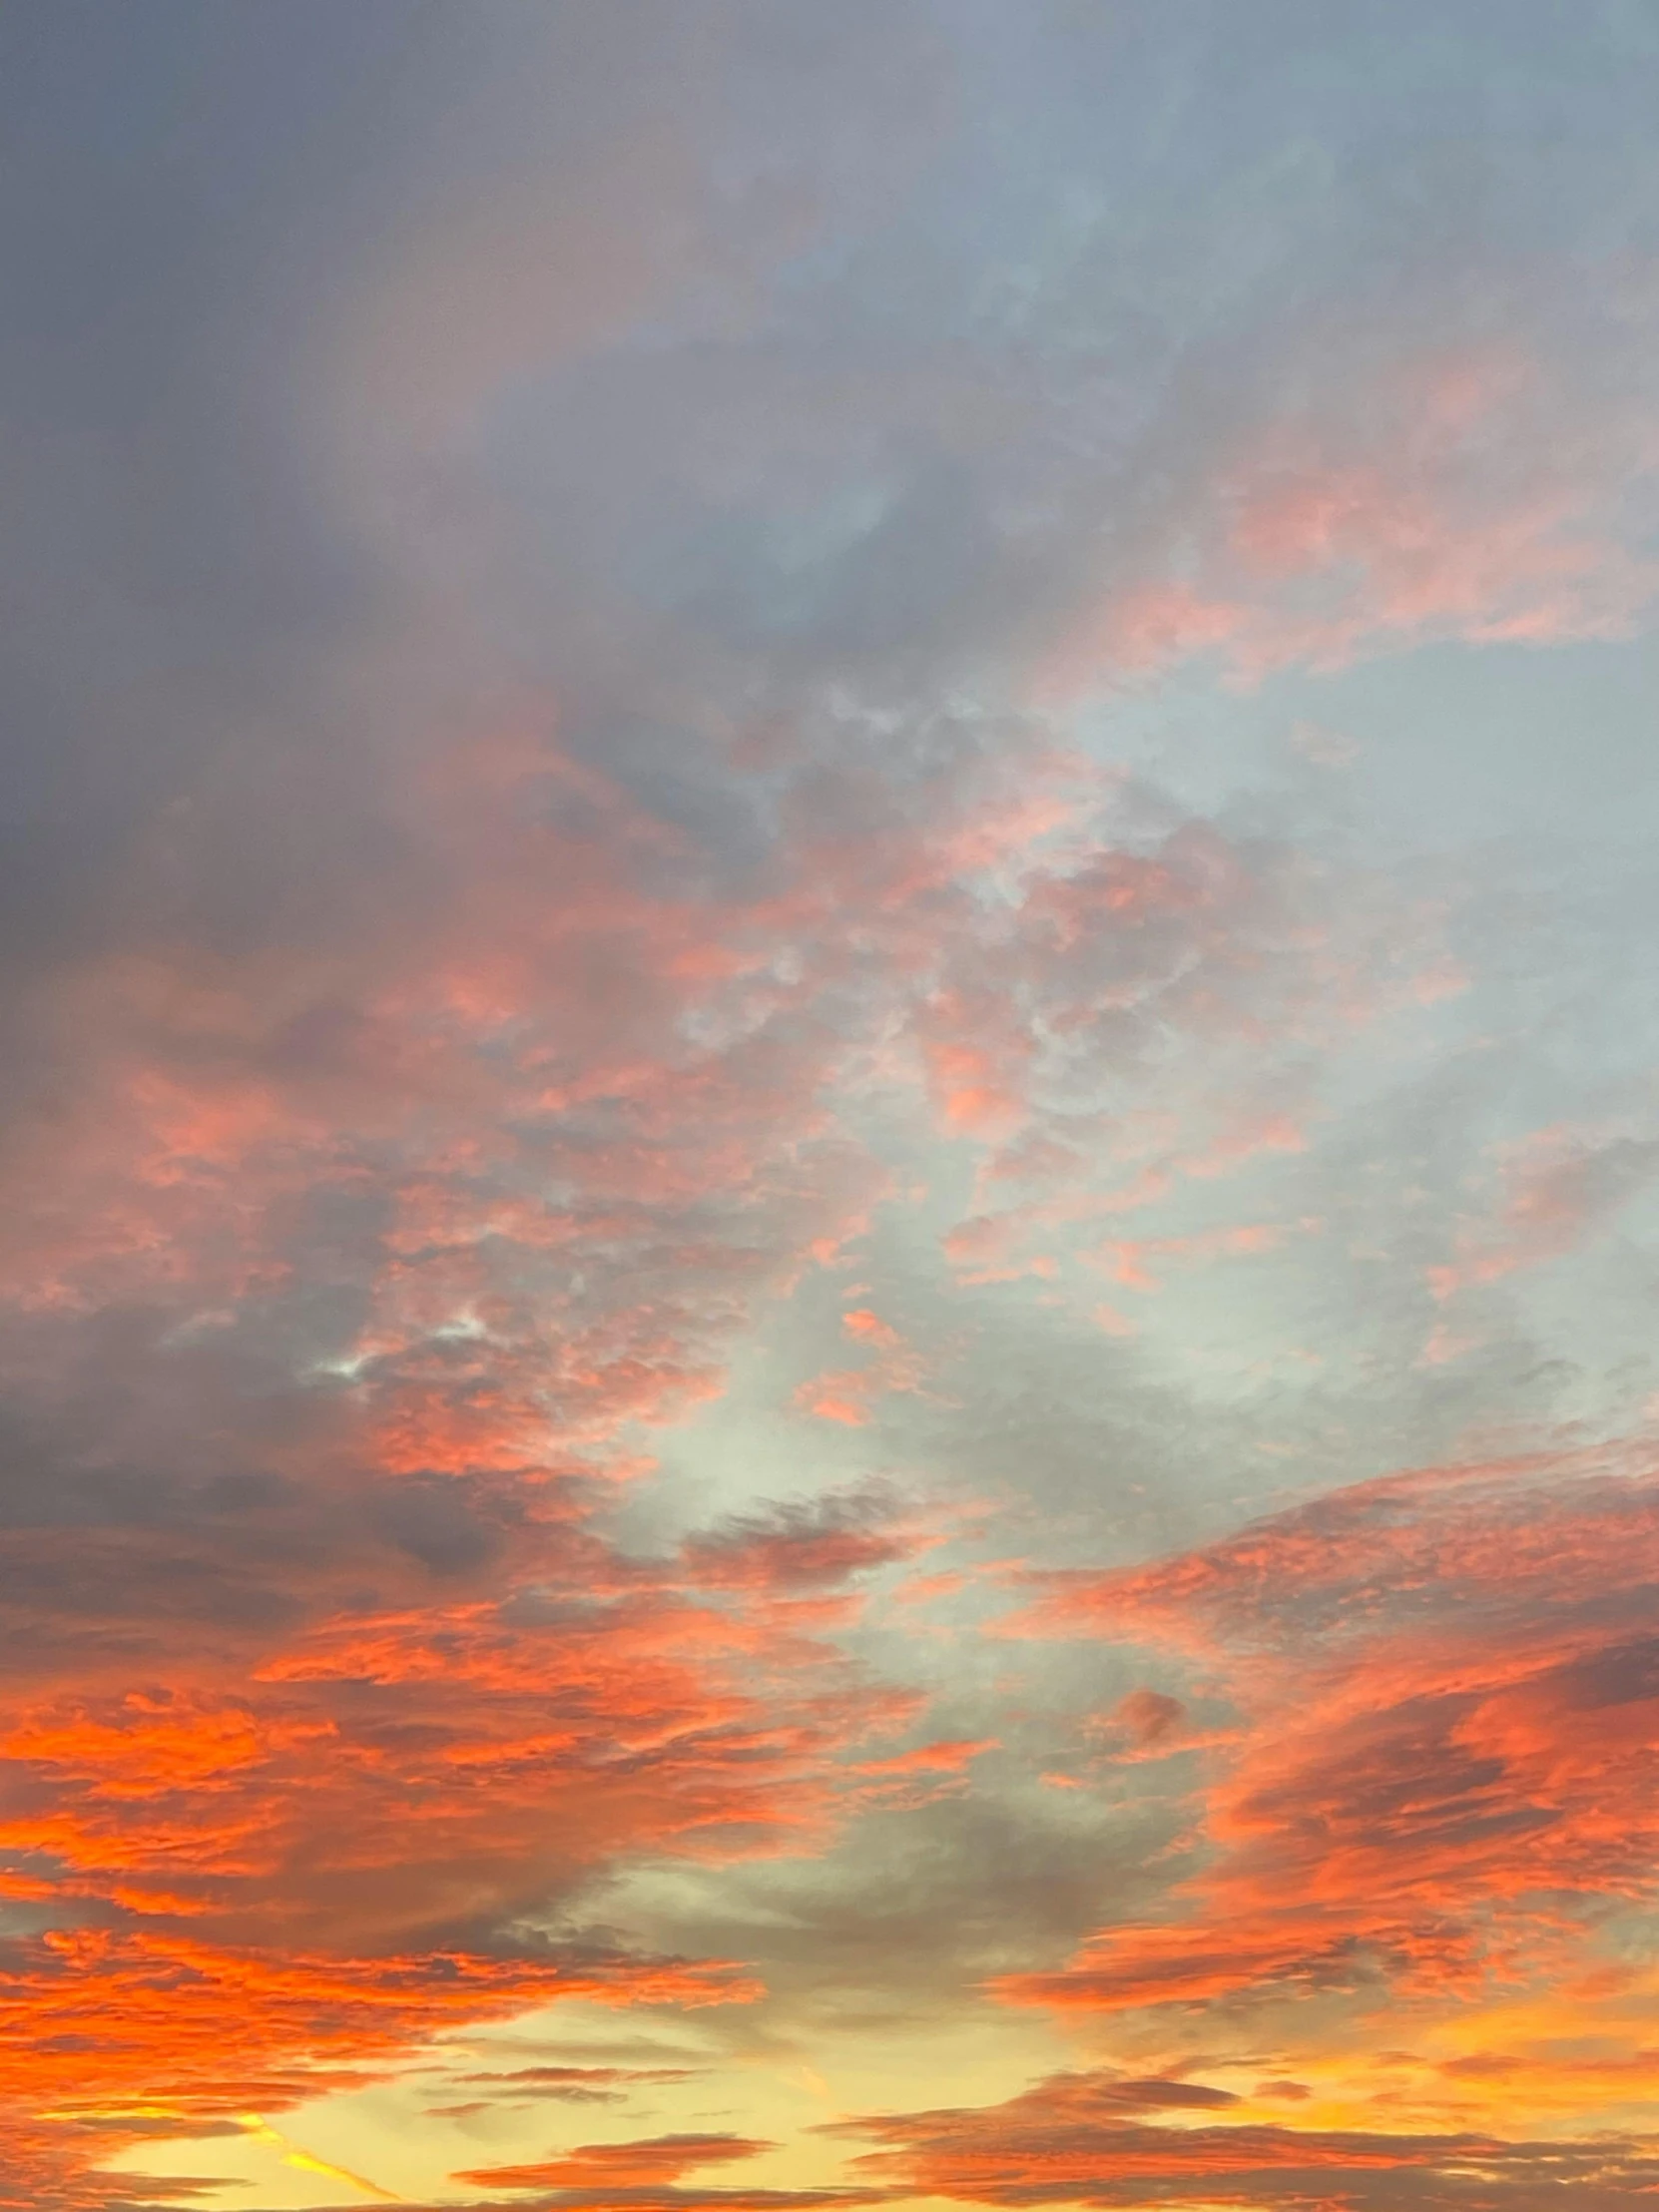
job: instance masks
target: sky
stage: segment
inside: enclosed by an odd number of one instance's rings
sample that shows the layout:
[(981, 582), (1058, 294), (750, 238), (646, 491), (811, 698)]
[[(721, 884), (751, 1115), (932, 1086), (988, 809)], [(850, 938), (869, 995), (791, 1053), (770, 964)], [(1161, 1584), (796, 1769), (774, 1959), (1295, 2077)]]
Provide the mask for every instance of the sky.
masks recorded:
[(1659, 2190), (1659, 7), (1620, 0), (9, 0), (0, 44), (0, 2212), (823, 2212), (865, 2207), (1227, 2212), (1634, 2212)]

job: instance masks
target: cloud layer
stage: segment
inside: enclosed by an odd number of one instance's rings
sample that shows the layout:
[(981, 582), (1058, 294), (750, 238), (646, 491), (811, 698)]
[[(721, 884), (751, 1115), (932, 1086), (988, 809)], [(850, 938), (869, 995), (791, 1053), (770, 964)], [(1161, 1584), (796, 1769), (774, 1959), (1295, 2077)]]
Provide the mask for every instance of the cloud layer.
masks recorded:
[(1658, 1492), (1654, 1461), (1651, 631), (1657, 601), (1652, 28), (1628, 5), (1226, 8), (717, 0), (257, 11), (24, 0), (0, 24), (0, 2206), (20, 2212), (365, 2203), (802, 2212), (920, 2198), (1002, 2205), (1626, 2206), (1653, 2193)]

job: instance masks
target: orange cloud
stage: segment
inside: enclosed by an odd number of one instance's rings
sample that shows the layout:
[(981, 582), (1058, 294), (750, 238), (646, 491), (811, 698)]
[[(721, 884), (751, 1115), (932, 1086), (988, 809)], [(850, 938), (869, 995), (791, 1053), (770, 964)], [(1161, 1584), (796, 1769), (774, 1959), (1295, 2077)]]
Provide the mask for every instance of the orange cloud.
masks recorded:
[(1282, 2206), (1305, 2203), (1344, 2212), (1524, 2212), (1558, 2192), (1596, 2208), (1633, 2207), (1648, 2201), (1659, 2174), (1659, 2159), (1642, 2143), (1610, 2136), (1592, 2144), (1506, 2140), (1486, 2135), (1293, 2129), (1278, 2125), (1194, 2123), (1197, 2116), (1238, 2104), (1236, 2095), (1189, 2079), (1129, 2079), (1104, 2071), (1054, 2075), (1000, 2104), (871, 2116), (835, 2125), (836, 2135), (873, 2139), (882, 2147), (854, 2159), (854, 2169), (902, 2197), (913, 2195), (1012, 2207), (1068, 2202), (1137, 2212), (1160, 2205)]
[(1577, 1466), (1543, 1462), (1428, 1470), (1340, 1491), (1197, 1552), (1113, 1574), (1049, 1577), (1026, 1628), (1166, 1647), (1202, 1672), (1240, 1715), (1238, 1733), (1213, 1738), (1196, 1863), (1164, 1898), (1159, 1916), (1103, 1930), (1059, 1972), (1009, 1976), (1000, 1986), (1016, 2001), (1106, 2011), (1365, 1986), (1468, 1998), (1506, 1979), (1563, 1974), (1575, 1951), (1593, 1955), (1597, 1915), (1612, 1904), (1649, 1898), (1659, 1841), (1659, 1662), (1652, 1634), (1659, 1480), (1646, 1464), (1590, 1455)]
[(727, 2134), (670, 2134), (632, 2141), (590, 2144), (532, 2166), (474, 2169), (455, 2174), (452, 2179), (508, 2188), (628, 2189), (677, 2182), (685, 2172), (706, 2166), (745, 2160), (777, 2147), (773, 2143)]

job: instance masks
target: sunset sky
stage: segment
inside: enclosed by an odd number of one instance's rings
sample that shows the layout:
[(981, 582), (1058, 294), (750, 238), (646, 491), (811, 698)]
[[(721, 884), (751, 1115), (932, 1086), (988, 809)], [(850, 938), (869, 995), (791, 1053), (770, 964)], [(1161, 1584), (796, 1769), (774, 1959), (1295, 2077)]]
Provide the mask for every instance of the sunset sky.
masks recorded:
[(0, 11), (0, 2212), (774, 2212), (1074, 2206), (1110, 2212), (1652, 2212), (1659, 2186), (1659, 14), (1656, 0), (10, 0)]

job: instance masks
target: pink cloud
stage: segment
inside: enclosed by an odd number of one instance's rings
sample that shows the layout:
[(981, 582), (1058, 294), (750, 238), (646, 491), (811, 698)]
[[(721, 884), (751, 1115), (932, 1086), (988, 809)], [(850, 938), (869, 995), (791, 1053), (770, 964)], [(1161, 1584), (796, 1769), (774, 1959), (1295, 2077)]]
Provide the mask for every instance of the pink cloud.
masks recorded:
[(1659, 569), (1643, 552), (1628, 492), (1653, 469), (1653, 439), (1644, 408), (1591, 406), (1566, 373), (1511, 353), (1475, 349), (1359, 371), (1364, 401), (1319, 415), (1311, 407), (1245, 433), (1195, 501), (1184, 540), (1167, 551), (1168, 574), (1133, 577), (1075, 620), (1052, 651), (1040, 685), (1057, 699), (1210, 654), (1248, 684), (1296, 662), (1330, 670), (1365, 654), (1448, 637), (1471, 643), (1549, 644), (1626, 636), (1659, 591)]
[(1553, 1126), (1497, 1149), (1499, 1192), (1491, 1221), (1465, 1220), (1456, 1233), (1456, 1258), (1427, 1270), (1427, 1281), (1435, 1298), (1442, 1301), (1466, 1289), (1485, 1287), (1517, 1272), (1561, 1258), (1610, 1225), (1622, 1208), (1637, 1197), (1659, 1167), (1659, 1141), (1630, 1135)]

